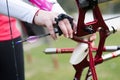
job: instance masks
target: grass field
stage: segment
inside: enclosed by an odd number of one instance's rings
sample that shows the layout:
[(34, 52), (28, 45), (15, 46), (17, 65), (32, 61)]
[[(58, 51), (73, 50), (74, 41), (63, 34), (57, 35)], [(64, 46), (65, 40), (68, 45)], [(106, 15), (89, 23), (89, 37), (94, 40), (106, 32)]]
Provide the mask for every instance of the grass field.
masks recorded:
[[(32, 49), (31, 50), (32, 61), (29, 64), (26, 58), (27, 54), (27, 52), (25, 52), (25, 66), (26, 80), (73, 80), (73, 77), (75, 72), (72, 66), (69, 62), (69, 57), (70, 59), (71, 54), (67, 54), (51, 55), (47, 55), (43, 53), (44, 49), (48, 47), (48, 45), (44, 44), (42, 45)], [(120, 57), (118, 57), (116, 58), (111, 60), (103, 63), (97, 66), (96, 67), (97, 72), (98, 74), (99, 80), (119, 80), (120, 76), (119, 77), (120, 73)], [(65, 37), (60, 37), (59, 39), (53, 42), (53, 47), (74, 47), (76, 46), (76, 42), (73, 42), (72, 40), (64, 38)], [(120, 33), (116, 33), (116, 34), (111, 35), (107, 38), (106, 43), (106, 45), (119, 45), (120, 43)], [(59, 65), (58, 69), (57, 69), (54, 67), (52, 59), (54, 57), (56, 57), (58, 61)], [(97, 46), (99, 38), (98, 36), (96, 41), (95, 42)], [(84, 80), (83, 78), (82, 80)]]

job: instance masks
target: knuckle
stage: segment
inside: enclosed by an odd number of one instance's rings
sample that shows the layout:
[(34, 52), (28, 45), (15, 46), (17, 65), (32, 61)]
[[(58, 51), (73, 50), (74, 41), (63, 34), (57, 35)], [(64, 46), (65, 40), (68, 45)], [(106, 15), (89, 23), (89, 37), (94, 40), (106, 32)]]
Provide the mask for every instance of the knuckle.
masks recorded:
[(65, 19), (63, 20), (65, 24), (69, 24), (69, 23), (68, 19)]

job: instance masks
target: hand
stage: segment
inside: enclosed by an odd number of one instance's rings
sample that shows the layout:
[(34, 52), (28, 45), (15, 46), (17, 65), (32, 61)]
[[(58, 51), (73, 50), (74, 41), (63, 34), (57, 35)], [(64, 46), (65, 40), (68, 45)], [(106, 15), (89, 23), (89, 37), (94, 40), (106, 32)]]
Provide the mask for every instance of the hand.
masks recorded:
[(96, 33), (94, 33), (89, 37), (89, 41), (93, 42), (92, 43), (92, 47), (96, 46), (95, 45), (95, 41), (97, 37)]
[[(54, 12), (45, 11), (43, 10), (39, 10), (36, 14), (34, 18), (34, 23), (38, 25), (45, 26), (47, 27), (50, 33), (52, 38), (54, 39), (58, 38), (57, 37), (54, 31), (54, 26), (52, 25), (56, 24), (55, 17), (56, 19), (59, 14)], [(73, 36), (73, 31), (71, 26), (68, 20), (66, 19), (62, 19), (64, 20), (59, 21), (58, 25), (63, 33), (64, 36), (68, 38), (72, 38)]]
[(96, 33), (94, 33), (89, 37), (89, 41), (95, 41), (97, 36), (96, 37)]

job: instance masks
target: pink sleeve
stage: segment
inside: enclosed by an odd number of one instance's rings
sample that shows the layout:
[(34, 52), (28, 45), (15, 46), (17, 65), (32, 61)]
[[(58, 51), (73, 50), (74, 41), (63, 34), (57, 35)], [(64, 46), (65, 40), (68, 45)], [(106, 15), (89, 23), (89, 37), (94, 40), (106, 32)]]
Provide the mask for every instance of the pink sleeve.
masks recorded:
[(46, 0), (29, 0), (30, 2), (38, 7), (43, 10), (50, 11), (52, 10), (52, 6), (54, 5)]

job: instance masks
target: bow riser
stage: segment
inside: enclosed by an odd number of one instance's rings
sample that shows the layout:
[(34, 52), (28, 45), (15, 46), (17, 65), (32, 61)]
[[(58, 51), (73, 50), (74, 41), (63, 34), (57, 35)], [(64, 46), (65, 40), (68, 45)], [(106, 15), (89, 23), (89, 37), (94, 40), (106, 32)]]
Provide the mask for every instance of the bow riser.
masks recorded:
[(83, 8), (82, 9), (79, 3), (79, 0), (76, 0), (78, 6), (79, 14), (78, 22), (77, 27), (77, 34), (74, 35), (80, 37), (84, 36), (94, 33), (100, 29), (101, 28), (105, 28), (103, 29), (109, 32), (108, 26), (106, 25), (104, 21), (101, 13), (99, 8), (97, 4), (96, 3), (96, 7), (95, 5), (93, 9), (91, 9), (93, 14), (93, 18), (94, 20), (90, 22), (85, 23), (85, 16), (88, 10), (87, 10)]
[[(77, 6), (78, 6), (79, 14), (78, 22), (77, 27), (77, 34), (74, 34), (73, 40), (77, 42), (81, 42), (81, 38), (81, 37), (86, 36), (90, 34), (96, 33), (98, 30), (100, 38), (98, 49), (95, 57), (93, 57), (91, 47), (91, 41), (90, 43), (88, 39), (88, 42), (84, 41), (82, 41), (83, 43), (87, 43), (89, 46), (89, 51), (88, 55), (89, 57), (89, 61), (85, 58), (83, 61), (78, 64), (72, 66), (75, 68), (76, 72), (75, 78), (73, 79), (78, 80), (80, 80), (80, 77), (83, 69), (87, 66), (89, 66), (91, 73), (92, 79), (94, 80), (98, 80), (97, 77), (95, 67), (95, 61), (98, 61), (96, 60), (101, 59), (101, 54), (102, 56), (103, 49), (105, 42), (106, 39), (110, 32), (108, 27), (105, 23), (100, 10), (98, 4), (94, 4), (92, 7), (88, 8), (89, 7), (85, 8), (81, 7), (80, 0), (76, 0)], [(88, 10), (91, 10), (93, 14), (93, 21), (92, 21), (85, 23), (85, 16)], [(88, 80), (88, 78), (84, 79), (87, 80)], [(79, 72), (80, 74), (77, 73)], [(90, 5), (91, 7), (91, 4)], [(84, 63), (85, 62), (87, 63)]]

